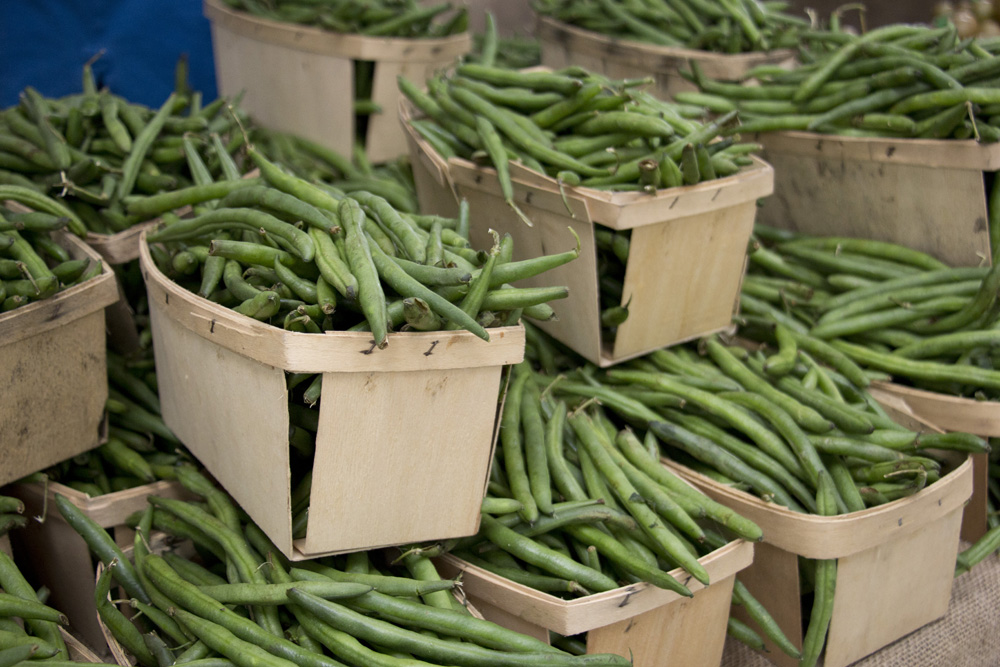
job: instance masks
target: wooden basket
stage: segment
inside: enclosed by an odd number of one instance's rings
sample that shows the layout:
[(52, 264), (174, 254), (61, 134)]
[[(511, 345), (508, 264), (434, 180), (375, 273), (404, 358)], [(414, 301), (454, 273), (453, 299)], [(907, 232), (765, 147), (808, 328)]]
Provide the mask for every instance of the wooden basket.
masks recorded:
[(51, 604), (66, 614), (75, 630), (90, 646), (103, 646), (105, 640), (95, 619), (94, 598), (93, 563), (89, 549), (83, 539), (64, 519), (55, 506), (55, 493), (63, 495), (87, 516), (109, 531), (120, 546), (131, 545), (134, 532), (124, 524), (132, 513), (146, 509), (148, 496), (153, 495), (172, 498), (192, 498), (178, 482), (160, 481), (153, 483), (100, 496), (93, 497), (57, 482), (10, 485), (6, 492), (24, 501), (26, 515), (32, 517), (26, 527), (12, 533), (14, 543), (19, 553), (32, 555), (21, 562), (22, 567), (51, 591)]
[[(490, 329), (489, 343), (466, 331), (390, 333), (388, 347), (377, 350), (369, 332), (294, 333), (245, 317), (183, 289), (160, 272), (143, 244), (140, 259), (149, 298), (162, 413), (168, 426), (290, 560), (426, 540), (475, 534), (494, 446), (503, 366), (523, 360), (525, 339), (523, 326)], [(292, 543), (286, 372), (323, 372), (323, 388), (314, 464), (308, 536)]]
[(758, 217), (762, 223), (810, 234), (860, 237), (893, 242), (926, 252), (953, 266), (976, 266), (991, 261), (984, 173), (1000, 170), (1000, 144), (980, 144), (971, 140), (880, 139), (831, 136), (805, 132), (778, 132), (753, 135), (752, 140), (762, 143), (765, 149), (763, 156), (776, 169), (774, 196), (765, 201)]
[[(943, 430), (973, 433), (985, 438), (1000, 437), (1000, 403), (993, 401), (980, 401), (923, 390), (890, 382), (873, 382), (868, 391), (884, 406), (894, 400), (902, 402), (909, 411)], [(989, 454), (975, 454), (971, 456), (973, 463), (973, 495), (964, 512), (961, 537), (964, 541), (975, 542), (987, 532), (989, 461)]]
[[(712, 498), (758, 524), (764, 532), (764, 541), (757, 544), (753, 565), (740, 574), (740, 580), (767, 609), (790, 640), (801, 648), (803, 636), (798, 557), (838, 560), (836, 589), (824, 660), (825, 667), (844, 667), (944, 615), (948, 607), (958, 549), (963, 506), (972, 494), (972, 461), (967, 459), (955, 469), (915, 495), (867, 510), (831, 517), (797, 513), (726, 486), (665, 459), (664, 464)], [(791, 659), (768, 641), (769, 658), (782, 667), (798, 666), (798, 661)], [(734, 615), (743, 612), (734, 606)]]
[(422, 84), (435, 70), (446, 66), (471, 50), (472, 42), (468, 33), (435, 39), (384, 38), (335, 33), (317, 28), (264, 19), (228, 8), (221, 0), (204, 0), (204, 14), (210, 21), (218, 87), (221, 95), (234, 96), (245, 89), (242, 105), (263, 126), (300, 135), (349, 156), (355, 144), (354, 91), (354, 60), (375, 61), (372, 101), (384, 110), (370, 117), (365, 145), (368, 158), (375, 163), (392, 160), (406, 153), (406, 141), (394, 112), (400, 97), (396, 78), (401, 75)]
[(794, 51), (787, 49), (736, 54), (725, 54), (685, 48), (662, 46), (634, 40), (619, 39), (563, 23), (550, 17), (537, 15), (536, 35), (540, 41), (542, 64), (555, 70), (570, 66), (581, 66), (614, 79), (653, 77), (655, 82), (650, 90), (657, 98), (668, 100), (677, 92), (698, 90), (697, 86), (678, 74), (683, 70), (690, 71), (690, 61), (697, 61), (708, 78), (732, 81), (741, 79), (748, 70), (760, 64), (775, 64), (791, 67), (795, 60)]
[[(510, 164), (516, 203), (535, 224), (528, 228), (504, 202), (495, 170), (455, 157), (444, 162), (410, 126), (413, 109), (405, 102), (399, 111), (408, 134), (421, 209), (437, 213), (453, 212), (458, 198), (468, 199), (473, 224), (470, 233), (474, 247), (486, 247), (491, 241), (487, 230), (513, 234), (516, 260), (571, 248), (574, 241), (567, 227), (574, 229), (582, 241), (580, 258), (539, 277), (522, 281), (519, 285), (568, 285), (571, 296), (551, 303), (557, 319), (539, 324), (546, 332), (602, 368), (671, 345), (730, 328), (738, 300), (746, 259), (746, 247), (753, 225), (759, 198), (769, 195), (774, 184), (771, 166), (754, 157), (754, 164), (731, 176), (688, 186), (660, 190), (656, 195), (634, 192), (614, 193), (579, 187), (566, 187), (564, 199), (555, 180), (514, 163)], [(631, 300), (629, 318), (618, 328), (613, 344), (603, 341), (601, 335), (595, 223), (617, 230), (631, 230), (630, 254), (626, 268), (622, 305)]]
[[(118, 298), (114, 274), (105, 266), (100, 276), (41, 300), (0, 315), (0, 382), (3, 398), (0, 402), (0, 484), (5, 484), (83, 452), (97, 445), (107, 392), (104, 309)], [(79, 239), (69, 234), (57, 234), (53, 237), (76, 259), (87, 258), (96, 263), (101, 258)]]
[(705, 587), (678, 568), (670, 573), (686, 584), (695, 595), (690, 599), (643, 582), (571, 600), (566, 600), (514, 582), (448, 554), (437, 560), (439, 572), (446, 577), (461, 575), (464, 592), (488, 620), (548, 642), (550, 630), (565, 636), (587, 632), (587, 653), (615, 653), (632, 658), (636, 667), (662, 666), (719, 665), (722, 656), (734, 580), (737, 572), (749, 566), (754, 558), (754, 545), (738, 539), (699, 559), (711, 577), (711, 586)]

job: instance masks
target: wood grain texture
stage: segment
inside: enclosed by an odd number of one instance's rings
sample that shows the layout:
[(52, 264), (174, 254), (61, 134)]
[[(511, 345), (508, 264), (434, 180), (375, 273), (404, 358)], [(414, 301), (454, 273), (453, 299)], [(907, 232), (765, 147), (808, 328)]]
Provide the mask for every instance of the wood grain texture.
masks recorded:
[[(839, 559), (833, 614), (830, 625), (824, 663), (825, 667), (844, 667), (944, 615), (948, 609), (959, 542), (962, 509), (958, 508), (944, 516), (929, 521), (910, 534), (899, 536), (867, 550)], [(914, 578), (919, 579), (919, 585), (914, 585)]]
[(710, 586), (701, 590), (692, 598), (684, 598), (633, 617), (591, 630), (587, 635), (587, 653), (612, 653), (631, 658), (635, 667), (685, 667), (695, 665), (718, 665), (721, 661), (724, 647), (732, 590), (736, 574), (712, 582)]
[(774, 195), (765, 200), (758, 217), (763, 223), (808, 234), (850, 236), (897, 243), (926, 252), (953, 266), (974, 266), (991, 261), (983, 171), (1000, 169), (1000, 146), (985, 147), (973, 142), (839, 138), (830, 139), (809, 133), (769, 133), (754, 136), (765, 146), (764, 158), (776, 169)]

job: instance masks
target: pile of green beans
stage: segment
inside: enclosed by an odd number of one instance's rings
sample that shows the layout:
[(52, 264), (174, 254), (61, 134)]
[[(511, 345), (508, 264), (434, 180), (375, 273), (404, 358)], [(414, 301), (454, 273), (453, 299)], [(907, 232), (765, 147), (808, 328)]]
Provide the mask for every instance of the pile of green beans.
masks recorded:
[(9, 200), (32, 204), (34, 211), (17, 213), (0, 205), (0, 313), (8, 312), (25, 305), (48, 298), (66, 289), (101, 275), (103, 265), (88, 258), (73, 259), (65, 248), (53, 238), (52, 232), (69, 228), (72, 214), (58, 202), (46, 196), (20, 186), (0, 185), (0, 201)]
[(45, 98), (30, 86), (22, 92), (19, 104), (0, 112), (0, 184), (16, 185), (59, 198), (83, 229), (72, 231), (110, 234), (126, 230), (136, 221), (125, 214), (126, 205), (132, 198), (180, 187), (223, 174), (238, 178), (240, 174), (232, 159), (244, 140), (242, 132), (234, 132), (236, 119), (224, 97), (202, 107), (200, 93), (186, 89), (186, 75), (179, 75), (178, 89), (156, 110), (132, 103), (104, 89), (99, 90), (89, 64), (84, 68), (82, 93), (60, 98)]
[(594, 230), (596, 244), (601, 330), (601, 339), (603, 344), (613, 344), (619, 326), (625, 322), (629, 315), (629, 303), (622, 304), (624, 289), (624, 282), (630, 246), (631, 230), (614, 230), (595, 223)]
[[(547, 577), (536, 582), (546, 590), (571, 597), (610, 590), (625, 582), (646, 581), (689, 597), (690, 589), (668, 573), (678, 566), (706, 586), (711, 582), (698, 558), (727, 543), (731, 534), (756, 542), (762, 535), (758, 526), (710, 500), (663, 469), (656, 456), (629, 430), (619, 431), (593, 399), (602, 399), (600, 389), (533, 373), (529, 361), (515, 366), (501, 416), (500, 443), (491, 471), (489, 493), (483, 505), (483, 522), (478, 535), (455, 544), (456, 555), (529, 586), (534, 583), (528, 565), (542, 569)], [(714, 526), (708, 530), (695, 519), (709, 519)]]
[(802, 32), (810, 28), (810, 20), (786, 13), (787, 2), (758, 2), (754, 0), (636, 0), (625, 2), (614, 0), (535, 0), (534, 5), (537, 12), (565, 23), (615, 38), (635, 40), (668, 47), (677, 47), (731, 54), (797, 47)]
[[(534, 349), (528, 360), (560, 378), (542, 387), (547, 398), (567, 393), (599, 401), (609, 416), (608, 436), (624, 426), (635, 432), (635, 443), (645, 443), (651, 461), (662, 455), (719, 482), (795, 511), (832, 516), (857, 511), (912, 495), (938, 479), (947, 469), (934, 450), (989, 452), (987, 442), (966, 433), (918, 434), (894, 423), (863, 388), (869, 378), (863, 370), (829, 344), (792, 334), (801, 345), (793, 357), (787, 351), (767, 353), (727, 345), (715, 336), (690, 344), (661, 350), (603, 371), (574, 360), (555, 344), (533, 334)], [(813, 664), (822, 651), (835, 585), (835, 564), (831, 561), (801, 561), (806, 592), (814, 585), (815, 601), (802, 652), (803, 664)], [(731, 632), (742, 639), (745, 629), (735, 626)], [(578, 477), (587, 483), (582, 459)]]
[(308, 181), (334, 184), (343, 191), (364, 190), (383, 197), (401, 212), (416, 213), (418, 209), (415, 185), (407, 159), (403, 158), (372, 166), (363, 150), (355, 150), (350, 159), (330, 149), (304, 137), (255, 127), (250, 133), (251, 142), (272, 161), (281, 165), (296, 175)]
[(745, 335), (772, 341), (774, 322), (797, 335), (824, 342), (864, 367), (925, 390), (985, 400), (997, 400), (1000, 395), (1000, 375), (995, 354), (1000, 308), (996, 289), (1000, 282), (1000, 266), (951, 268), (923, 253), (893, 244), (852, 238), (799, 236), (758, 225), (749, 253), (749, 274), (743, 285), (741, 300)]
[[(509, 236), (486, 253), (469, 249), (467, 211), (459, 220), (401, 213), (384, 198), (366, 191), (344, 192), (336, 188), (313, 185), (282, 170), (252, 146), (248, 152), (264, 178), (214, 182), (136, 201), (129, 212), (141, 217), (161, 216), (165, 224), (148, 236), (151, 255), (165, 273), (201, 296), (231, 307), (242, 314), (299, 332), (318, 333), (329, 330), (371, 331), (377, 348), (385, 347), (389, 329), (466, 329), (489, 341), (488, 327), (516, 323), (522, 314), (544, 320), (553, 316), (547, 301), (567, 296), (566, 287), (536, 289), (512, 288), (509, 284), (575, 259), (580, 249), (519, 262), (510, 261), (513, 249)], [(195, 206), (195, 218), (181, 219), (167, 212), (187, 203)]]
[[(68, 619), (63, 613), (45, 603), (48, 591), (43, 588), (36, 592), (21, 572), (14, 560), (4, 551), (0, 551), (0, 587), (3, 591), (0, 595), (0, 660), (6, 665), (48, 664), (58, 667), (77, 663), (71, 661), (59, 627), (68, 625)], [(4, 498), (3, 500), (21, 502), (14, 499)]]
[(973, 139), (985, 143), (1000, 140), (1000, 40), (958, 40), (953, 24), (938, 29), (917, 25), (895, 24), (875, 29), (859, 36), (843, 32), (816, 32), (804, 37), (804, 50), (813, 56), (808, 63), (790, 71), (765, 65), (755, 68), (745, 74), (757, 84), (750, 86), (711, 80), (692, 62), (692, 77), (702, 93), (679, 98), (704, 104), (718, 114), (739, 110), (742, 126), (732, 132), (810, 131), (844, 136), (946, 139)]
[(414, 38), (437, 38), (466, 32), (468, 25), (467, 8), (463, 6), (456, 8), (449, 2), (430, 5), (413, 0), (326, 0), (319, 2), (312, 0), (224, 0), (230, 7), (266, 19), (312, 26), (340, 33), (349, 33), (377, 37)]
[[(628, 667), (628, 659), (611, 655), (574, 656), (534, 639), (476, 618), (450, 593), (456, 582), (440, 578), (426, 554), (404, 553), (401, 567), (385, 563), (385, 553), (368, 552), (290, 563), (255, 524), (246, 520), (227, 494), (190, 469), (183, 469), (177, 478), (204, 501), (199, 503), (152, 497), (148, 508), (128, 521), (137, 528), (132, 561), (126, 558), (110, 536), (58, 496), (58, 508), (106, 566), (95, 595), (98, 614), (117, 640), (144, 667), (187, 664), (197, 667), (236, 665), (240, 667), (335, 667), (339, 665), (395, 667), (426, 664), (515, 667), (536, 665)], [(169, 551), (161, 555), (150, 553), (148, 545), (153, 528), (194, 543), (198, 559), (187, 559)], [(108, 598), (112, 580), (121, 584), (143, 630), (132, 624)]]
[(662, 188), (689, 185), (734, 174), (752, 161), (748, 154), (759, 149), (758, 145), (715, 139), (737, 119), (733, 112), (705, 124), (691, 118), (704, 116), (704, 108), (662, 102), (641, 89), (649, 79), (613, 81), (578, 67), (551, 72), (521, 72), (475, 63), (464, 63), (448, 76), (442, 73), (429, 80), (426, 93), (401, 76), (399, 86), (422, 116), (411, 123), (433, 150), (445, 158), (457, 156), (495, 166), (505, 202), (520, 213), (514, 201), (508, 162), (520, 161), (525, 167), (557, 179), (559, 186), (575, 186), (616, 191), (658, 192)]

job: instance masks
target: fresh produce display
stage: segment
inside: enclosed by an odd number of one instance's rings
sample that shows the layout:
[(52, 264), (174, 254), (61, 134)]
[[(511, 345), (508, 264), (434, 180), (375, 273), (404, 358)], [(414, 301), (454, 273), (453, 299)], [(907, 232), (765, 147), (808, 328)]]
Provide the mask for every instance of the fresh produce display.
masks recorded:
[[(693, 344), (664, 349), (604, 371), (566, 361), (551, 343), (540, 345), (527, 357), (553, 375), (539, 376), (538, 385), (550, 406), (559, 399), (596, 400), (606, 409), (605, 418), (594, 418), (596, 438), (604, 441), (608, 453), (616, 442), (628, 463), (656, 462), (662, 454), (722, 483), (799, 512), (826, 515), (846, 514), (909, 496), (937, 480), (947, 468), (930, 450), (987, 451), (986, 442), (970, 434), (917, 434), (894, 423), (862, 388), (868, 381), (864, 371), (821, 341), (796, 336), (798, 354), (764, 353), (726, 345), (715, 336), (703, 340), (704, 355)], [(801, 562), (806, 582), (815, 582), (813, 610), (802, 652), (803, 664), (814, 664), (823, 649), (836, 579), (836, 560)], [(579, 472), (569, 474), (583, 484), (593, 484), (594, 477), (586, 472), (591, 448), (573, 427), (576, 448), (563, 432), (563, 462), (575, 455)], [(650, 494), (624, 469), (639, 495), (650, 503)], [(526, 472), (537, 477), (538, 463), (532, 468), (525, 443)], [(629, 505), (618, 489), (612, 499)], [(742, 636), (738, 623), (733, 635)], [(491, 485), (494, 494), (504, 487)], [(504, 470), (509, 469), (504, 449)]]
[(986, 144), (1000, 139), (1000, 126), (996, 125), (1000, 91), (996, 83), (1000, 67), (1000, 40), (960, 40), (954, 27), (932, 28), (920, 25), (892, 24), (856, 36), (846, 32), (813, 32), (803, 37), (804, 49), (812, 58), (791, 72), (764, 65), (748, 71), (745, 78), (758, 84), (750, 87), (706, 78), (694, 62), (691, 77), (704, 94), (698, 100), (720, 114), (739, 110), (742, 126), (733, 132), (766, 132), (786, 130), (805, 130), (847, 136), (975, 139)]
[(743, 334), (759, 339), (776, 320), (788, 334), (818, 340), (862, 366), (923, 389), (984, 400), (997, 400), (1000, 375), (994, 364), (992, 339), (998, 315), (997, 285), (1000, 280), (1000, 266), (950, 268), (923, 253), (882, 242), (831, 237), (802, 237), (757, 225), (757, 240), (749, 252), (750, 271), (744, 284), (741, 303), (747, 324)]
[(133, 198), (182, 187), (206, 175), (214, 177), (234, 171), (232, 156), (239, 148), (244, 135), (230, 131), (236, 127), (235, 117), (228, 109), (229, 101), (222, 97), (202, 107), (201, 94), (187, 89), (184, 60), (178, 66), (177, 90), (156, 110), (129, 102), (105, 89), (99, 91), (89, 63), (83, 70), (83, 93), (57, 99), (46, 98), (30, 87), (22, 92), (20, 104), (0, 112), (0, 183), (22, 187), (60, 199), (75, 233), (111, 234), (123, 231), (137, 222), (126, 215), (125, 206)]
[[(692, 591), (669, 572), (677, 567), (707, 586), (708, 574), (697, 558), (725, 545), (734, 536), (756, 542), (762, 535), (758, 526), (688, 485), (660, 464), (654, 432), (648, 430), (642, 442), (630, 428), (619, 430), (599, 404), (614, 405), (629, 414), (629, 421), (660, 420), (660, 416), (647, 406), (610, 388), (564, 375), (552, 376), (534, 371), (530, 360), (515, 367), (501, 418), (500, 443), (493, 465), (479, 534), (429, 548), (449, 550), (459, 558), (521, 584), (570, 599), (642, 580), (689, 597)], [(799, 654), (745, 587), (737, 584), (733, 601), (746, 606), (763, 631), (796, 658)], [(528, 356), (552, 369), (556, 364), (552, 344), (539, 331), (531, 330)], [(753, 629), (734, 622), (730, 629), (743, 640), (760, 642)]]
[(613, 0), (599, 0), (592, 2), (576, 2), (572, 0), (535, 0), (533, 5), (537, 12), (565, 23), (613, 37), (636, 40), (669, 47), (679, 47), (731, 54), (780, 48), (793, 48), (798, 45), (801, 33), (811, 27), (808, 18), (791, 15), (784, 11), (789, 3), (761, 3), (754, 0), (686, 0), (647, 2), (617, 2)]
[(689, 117), (692, 108), (661, 101), (640, 89), (647, 79), (613, 81), (578, 67), (556, 72), (522, 72), (468, 62), (458, 66), (451, 76), (441, 74), (429, 80), (427, 93), (403, 77), (399, 81), (400, 89), (424, 117), (411, 121), (413, 126), (442, 157), (458, 156), (487, 162), (496, 168), (507, 204), (513, 205), (508, 163), (519, 160), (524, 166), (557, 179), (561, 184), (615, 191), (651, 191), (730, 176), (749, 163), (748, 154), (760, 148), (754, 144), (712, 140), (736, 122), (735, 112), (705, 124)]
[(468, 22), (467, 10), (464, 6), (456, 8), (449, 2), (430, 5), (420, 3), (415, 0), (329, 0), (322, 2), (303, 0), (275, 0), (264, 3), (254, 0), (224, 0), (229, 7), (267, 19), (313, 26), (340, 33), (350, 33), (375, 37), (426, 38), (448, 36), (466, 31)]
[(85, 282), (100, 275), (103, 269), (101, 262), (95, 262), (88, 258), (73, 259), (67, 250), (53, 237), (52, 232), (71, 228), (74, 216), (61, 203), (34, 190), (14, 185), (0, 185), (0, 201), (15, 202), (32, 206), (33, 210), (20, 209), (16, 212), (10, 208), (0, 206), (0, 313), (8, 312), (27, 304), (48, 298), (68, 288)]
[[(150, 251), (161, 270), (188, 289), (237, 312), (297, 332), (372, 331), (373, 345), (382, 348), (389, 344), (388, 331), (466, 329), (489, 341), (489, 327), (516, 324), (522, 316), (543, 320), (553, 317), (548, 301), (568, 296), (567, 287), (517, 288), (510, 284), (576, 259), (580, 247), (520, 262), (509, 261), (514, 249), (509, 235), (485, 253), (468, 248), (468, 211), (459, 219), (412, 215), (396, 210), (387, 200), (364, 190), (346, 194), (332, 187), (320, 187), (289, 175), (251, 146), (249, 153), (264, 178), (221, 182), (179, 190), (137, 202), (130, 212), (144, 217), (162, 216), (169, 223), (148, 236)], [(296, 373), (288, 376), (292, 429), (289, 439), (295, 454), (294, 535), (303, 536), (307, 527), (311, 463), (318, 426), (318, 411), (310, 411), (322, 397), (322, 374)], [(195, 205), (195, 218), (173, 220), (167, 212), (185, 204)], [(305, 230), (288, 221), (305, 222)]]
[[(151, 252), (161, 269), (196, 293), (256, 319), (273, 322), (293, 331), (371, 330), (377, 347), (386, 347), (388, 330), (404, 327), (425, 330), (463, 328), (488, 341), (487, 327), (517, 322), (521, 313), (544, 319), (552, 316), (545, 302), (566, 296), (567, 288), (517, 289), (506, 285), (576, 258), (579, 249), (524, 262), (510, 263), (510, 239), (483, 253), (468, 248), (467, 221), (403, 214), (381, 197), (363, 190), (346, 194), (333, 187), (317, 186), (288, 174), (251, 146), (250, 154), (264, 178), (214, 182), (147, 198), (132, 205), (129, 212), (140, 217), (163, 216), (164, 224), (148, 236)], [(181, 219), (167, 213), (183, 205), (195, 205), (196, 217)]]
[[(82, 237), (113, 263), (123, 300), (108, 308), (106, 442), (18, 481), (62, 484), (39, 518), (57, 511), (99, 561), (95, 597), (82, 612), (108, 630), (112, 655), (144, 667), (595, 666), (643, 667), (646, 628), (625, 627), (608, 654), (590, 654), (577, 617), (544, 641), (481, 619), (472, 607), (489, 584), (549, 606), (543, 614), (586, 613), (592, 650), (620, 626), (599, 607), (618, 594), (642, 607), (666, 596), (678, 615), (729, 590), (720, 563), (730, 553), (755, 564), (734, 576), (727, 636), (778, 660), (833, 664), (844, 646), (867, 654), (899, 638), (893, 608), (863, 629), (840, 623), (863, 598), (875, 608), (899, 593), (896, 575), (912, 571), (914, 606), (926, 624), (954, 578), (1000, 565), (1000, 449), (981, 432), (915, 431), (896, 422), (871, 383), (888, 381), (965, 406), (1000, 407), (1000, 262), (956, 268), (906, 246), (842, 236), (816, 237), (757, 224), (750, 238), (734, 329), (631, 358), (627, 350), (637, 326), (648, 251), (626, 226), (662, 224), (642, 217), (645, 204), (691, 223), (702, 204), (720, 220), (744, 220), (721, 210), (763, 172), (751, 134), (792, 131), (920, 145), (900, 139), (940, 139), (959, 152), (1000, 140), (1000, 16), (996, 0), (938, 2), (933, 23), (869, 26), (861, 3), (846, 3), (821, 22), (814, 11), (796, 17), (787, 2), (747, 0), (531, 0), (545, 27), (561, 23), (567, 36), (590, 30), (607, 57), (626, 50), (702, 53), (679, 73), (698, 87), (661, 100), (651, 91), (668, 72), (598, 75), (570, 56), (562, 69), (540, 68), (541, 43), (526, 37), (502, 38), (493, 15), (470, 41), (466, 6), (446, 0), (205, 0), (212, 18), (278, 32), (277, 44), (295, 34), (346, 45), (349, 81), (320, 82), (353, 100), (353, 150), (347, 156), (296, 134), (259, 127), (238, 96), (207, 101), (188, 84), (186, 56), (178, 62), (170, 96), (152, 109), (116, 94), (117, 80), (90, 60), (78, 94), (49, 98), (30, 85), (0, 115), (0, 319), (14, 325), (44, 308), (24, 308), (96, 278), (105, 268), (63, 248)], [(406, 372), (390, 363), (423, 331), (437, 345), (450, 335), (516, 359), (508, 326), (524, 325), (524, 361), (496, 373), (502, 390), (464, 403), (486, 409), (496, 440), (488, 477), (472, 475), (471, 518), (485, 483), (478, 534), (440, 531), (425, 543), (304, 560), (311, 554), (410, 541), (321, 530), (318, 442), (324, 372), (284, 372), (289, 432), (276, 434), (281, 457), (279, 527), (260, 528), (204, 470), (162, 420), (147, 287), (166, 278), (171, 316), (186, 303), (211, 307), (228, 349), (241, 350), (240, 328), (272, 332), (287, 344), (352, 341), (386, 373), (433, 373), (446, 359), (411, 355)], [(38, 569), (0, 553), (0, 666), (71, 660), (60, 632), (68, 619), (46, 601), (56, 557), (32, 547), (33, 521), (21, 500), (0, 494), (0, 538), (10, 530), (13, 553), (46, 560)], [(519, 287), (582, 256), (595, 263), (601, 338), (580, 336), (593, 364), (531, 324), (556, 317), (550, 303), (568, 296), (567, 286)], [(408, 158), (382, 163), (368, 132), (398, 114), (421, 150), (444, 159), (454, 193), (470, 188), (454, 219), (422, 213)], [(191, 501), (150, 495), (145, 509), (106, 531), (66, 496), (135, 498), (160, 479), (185, 487)], [(430, 414), (378, 443), (445, 453), (454, 435)], [(963, 495), (985, 482), (986, 533), (955, 551)], [(1000, 178), (983, 165), (972, 190), (984, 187), (992, 259), (1000, 255)], [(533, 226), (534, 210), (544, 244), (537, 255), (515, 261), (513, 224)], [(387, 507), (398, 490), (410, 510), (407, 480), (378, 474), (375, 502)], [(483, 614), (551, 626), (483, 595)], [(752, 69), (737, 82), (704, 63), (776, 60)], [(504, 218), (483, 248), (469, 242), (476, 216)], [(180, 433), (184, 401), (204, 396), (200, 389), (163, 398)], [(141, 266), (100, 248), (138, 240), (141, 225)], [(44, 345), (43, 332), (7, 329), (16, 343)], [(464, 560), (465, 578), (443, 579), (435, 566)], [(336, 418), (338, 395), (328, 377), (324, 420)], [(400, 105), (378, 98), (399, 70)], [(845, 12), (861, 12), (860, 34), (840, 24)], [(377, 60), (386, 41), (410, 61)], [(636, 216), (606, 219), (600, 213), (635, 204)], [(703, 279), (671, 280), (670, 290), (698, 289)], [(338, 465), (351, 484), (367, 485), (367, 476)], [(59, 420), (65, 405), (39, 395)], [(130, 552), (119, 542), (128, 528), (136, 531)], [(165, 389), (179, 368), (160, 368)], [(21, 372), (0, 360), (0, 378)], [(264, 96), (310, 101), (275, 89)], [(50, 320), (77, 316), (72, 303)], [(547, 230), (564, 212), (568, 229)], [(743, 267), (741, 239), (731, 267)], [(711, 636), (722, 638), (722, 608)], [(0, 444), (7, 413), (0, 399)]]
[[(412, 553), (402, 555), (403, 567), (386, 566), (377, 552), (359, 552), (343, 557), (288, 563), (254, 523), (245, 523), (229, 497), (198, 474), (187, 469), (177, 477), (192, 491), (204, 498), (205, 504), (150, 497), (150, 506), (132, 521), (137, 529), (132, 561), (127, 559), (108, 534), (61, 500), (58, 507), (106, 567), (95, 591), (98, 613), (117, 641), (145, 667), (223, 657), (238, 665), (257, 665), (317, 667), (421, 664), (504, 665), (630, 665), (626, 657), (603, 654), (579, 657), (473, 616), (450, 593), (456, 582), (439, 578), (427, 557)], [(148, 547), (152, 527), (195, 543), (200, 563), (172, 553), (153, 554)], [(148, 631), (139, 631), (107, 597), (113, 580), (122, 585)]]
[[(751, 162), (749, 155), (760, 147), (756, 144), (714, 139), (737, 119), (734, 113), (704, 124), (689, 117), (693, 108), (660, 101), (640, 89), (643, 81), (612, 81), (577, 68), (562, 72), (519, 72), (470, 62), (459, 66), (451, 77), (440, 75), (430, 80), (426, 94), (406, 79), (400, 79), (400, 88), (425, 117), (410, 120), (413, 127), (442, 157), (458, 156), (494, 165), (505, 201), (527, 224), (532, 224), (515, 203), (509, 164), (512, 160), (555, 179), (559, 189), (574, 186), (615, 191), (661, 192), (665, 188), (688, 185), (732, 175)], [(622, 303), (622, 288), (630, 234), (597, 226), (603, 340), (611, 341), (628, 314), (628, 305)], [(704, 111), (694, 107), (695, 115)]]
[[(892, 244), (859, 239), (802, 236), (757, 225), (757, 240), (749, 253), (749, 272), (743, 283), (741, 336), (778, 345), (785, 358), (814, 354), (814, 348), (859, 365), (873, 373), (929, 391), (984, 400), (997, 400), (999, 372), (993, 359), (991, 340), (997, 318), (997, 282), (1000, 278), (999, 266), (951, 268), (924, 254)], [(959, 574), (1000, 548), (998, 471), (995, 464), (1000, 452), (974, 446), (968, 451), (990, 451), (991, 465), (987, 506), (990, 531), (959, 559)]]

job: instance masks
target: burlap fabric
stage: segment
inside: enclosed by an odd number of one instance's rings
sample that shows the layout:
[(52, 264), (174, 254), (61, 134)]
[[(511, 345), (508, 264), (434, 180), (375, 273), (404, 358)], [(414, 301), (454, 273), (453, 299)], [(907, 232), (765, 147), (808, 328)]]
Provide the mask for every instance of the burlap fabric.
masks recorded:
[[(868, 657), (853, 663), (853, 667), (1000, 667), (1000, 556), (995, 554), (955, 581), (949, 610), (945, 617), (902, 638)], [(731, 639), (727, 639), (721, 667), (775, 667), (773, 662), (742, 644)], [(919, 580), (915, 580), (913, 585), (919, 585)]]

